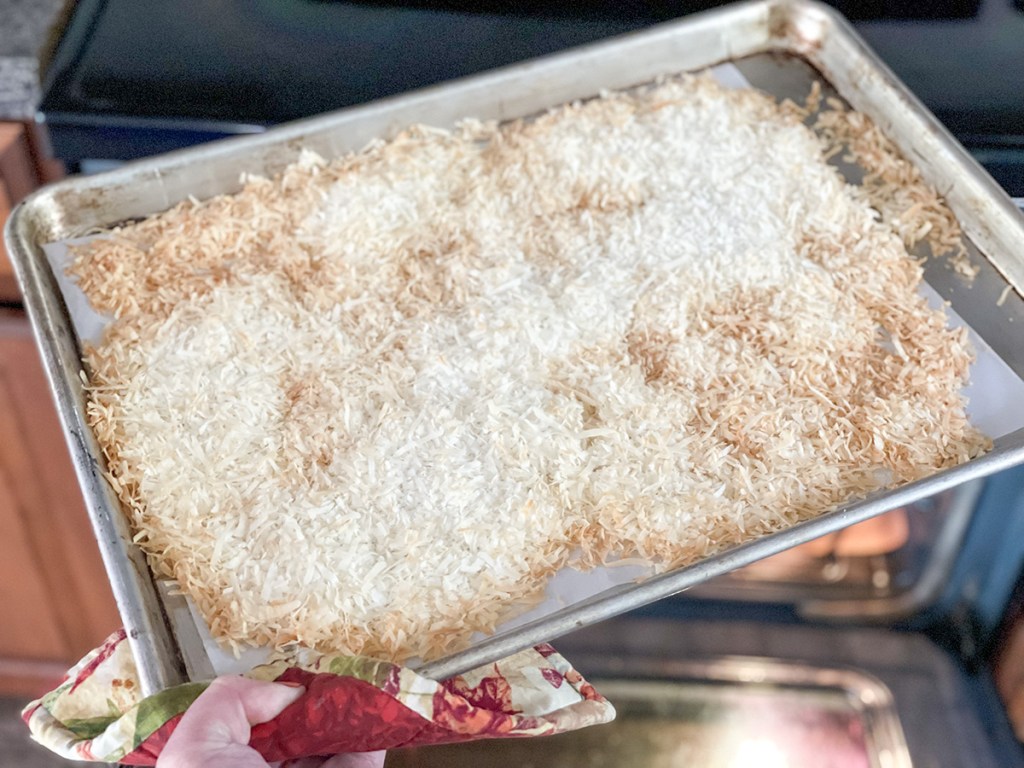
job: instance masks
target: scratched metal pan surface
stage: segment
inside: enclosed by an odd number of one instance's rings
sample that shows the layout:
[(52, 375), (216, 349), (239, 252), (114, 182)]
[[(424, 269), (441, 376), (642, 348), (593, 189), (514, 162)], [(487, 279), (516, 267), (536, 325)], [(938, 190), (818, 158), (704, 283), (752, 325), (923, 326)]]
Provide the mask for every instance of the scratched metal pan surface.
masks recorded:
[[(414, 121), (449, 127), (462, 117), (504, 120), (527, 116), (562, 103), (648, 82), (663, 74), (691, 71), (730, 61), (754, 85), (778, 96), (804, 97), (815, 77), (856, 109), (868, 114), (942, 193), (961, 222), (977, 277), (969, 288), (941, 259), (929, 260), (925, 278), (1016, 376), (1024, 379), (1024, 344), (1016, 330), (1024, 327), (1024, 303), (1016, 291), (1024, 289), (1024, 219), (1008, 197), (872, 53), (837, 13), (817, 3), (770, 0), (725, 7), (641, 32), (412, 93), (279, 127), (259, 135), (236, 138), (137, 162), (98, 176), (69, 179), (41, 190), (15, 208), (5, 234), (102, 555), (136, 657), (143, 686), (147, 693), (211, 674), (212, 667), (182, 601), (157, 583), (132, 538), (116, 497), (103, 478), (101, 453), (86, 423), (79, 342), (42, 246), (166, 209), (189, 196), (200, 198), (237, 191), (241, 173), (274, 174), (296, 159), (304, 147), (330, 157), (363, 147), (371, 139), (391, 136)], [(1024, 462), (1024, 430), (1016, 429), (997, 439), (994, 450), (980, 458), (897, 489), (879, 493), (805, 523), (711, 557), (695, 565), (607, 589), (528, 622), (474, 642), (471, 648), (425, 665), (424, 672), (443, 678), (678, 592), (719, 575), (881, 513)]]

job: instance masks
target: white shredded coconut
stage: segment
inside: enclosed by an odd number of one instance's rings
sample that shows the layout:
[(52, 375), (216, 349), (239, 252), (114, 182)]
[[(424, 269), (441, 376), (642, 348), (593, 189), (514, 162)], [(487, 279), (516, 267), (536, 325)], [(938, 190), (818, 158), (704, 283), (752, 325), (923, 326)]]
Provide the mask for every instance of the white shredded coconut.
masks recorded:
[(964, 337), (914, 292), (922, 276), (898, 232), (826, 164), (829, 147), (793, 114), (757, 92), (724, 90), (707, 77), (684, 77), (501, 126), (468, 122), (452, 133), (419, 127), (330, 163), (308, 154), (276, 179), (247, 178), (240, 194), (186, 203), (92, 243), (77, 255), (74, 271), (94, 306), (117, 316), (100, 347), (89, 351), (90, 419), (109, 462), (109, 475), (152, 562), (194, 599), (215, 637), (230, 644), (287, 644), (400, 658), (449, 652), (541, 594), (547, 576), (567, 565), (585, 567), (611, 556), (641, 557), (667, 569), (796, 522), (891, 482), (903, 482), (970, 458), (988, 444), (966, 421), (961, 393), (971, 356)]

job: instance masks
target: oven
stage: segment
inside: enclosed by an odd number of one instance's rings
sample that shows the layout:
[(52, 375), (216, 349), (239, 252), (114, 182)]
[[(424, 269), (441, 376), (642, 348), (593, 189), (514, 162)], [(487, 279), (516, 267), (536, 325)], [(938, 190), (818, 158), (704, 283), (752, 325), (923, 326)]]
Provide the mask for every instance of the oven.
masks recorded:
[[(614, 725), (542, 740), (485, 743), (394, 753), (390, 765), (578, 765), (863, 767), (1011, 768), (1024, 762), (1014, 723), (1024, 737), (1024, 470), (1018, 468), (962, 486), (722, 576), (687, 592), (563, 637), (556, 644), (617, 706), (621, 715)], [(55, 156), (84, 172), (223, 136), (260, 131), (276, 123), (370, 100), (620, 33), (718, 4), (699, 0), (560, 4), (537, 0), (512, 5), (491, 0), (417, 0), (350, 3), (310, 0), (194, 0), (173, 4), (145, 0), (81, 0), (66, 20), (60, 40), (47, 58), (40, 120), (47, 125)], [(1012, 73), (1024, 72), (1024, 6), (1008, 0), (834, 2), (854, 20), (863, 36), (1013, 196), (1024, 197), (1024, 93)]]
[(1021, 746), (1014, 736), (1011, 717), (1019, 717), (1024, 640), (1020, 578), (1024, 557), (1024, 470), (1014, 469), (982, 482), (960, 487), (738, 570), (677, 596), (558, 639), (557, 645), (615, 704), (620, 716), (612, 725), (534, 742), (446, 747), (396, 753), (389, 766), (606, 765), (740, 767), (889, 768), (917, 766), (991, 768), (1024, 765)]
[[(89, 170), (227, 135), (259, 131), (269, 125), (376, 99), (648, 26), (721, 4), (722, 0), (586, 0), (579, 2), (472, 0), (185, 0), (171, 4), (153, 0), (78, 0), (56, 44), (44, 57), (44, 89), (39, 116), (48, 126), (55, 154), (75, 169)], [(1014, 197), (1024, 197), (1024, 109), (1017, 74), (1024, 71), (1024, 4), (1018, 0), (833, 0), (877, 53)]]

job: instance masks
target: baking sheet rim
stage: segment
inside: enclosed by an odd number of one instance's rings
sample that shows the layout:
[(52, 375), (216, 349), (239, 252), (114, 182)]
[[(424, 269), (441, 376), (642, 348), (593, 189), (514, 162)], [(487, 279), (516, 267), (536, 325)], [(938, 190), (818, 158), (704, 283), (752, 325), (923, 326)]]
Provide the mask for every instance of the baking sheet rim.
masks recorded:
[[(76, 376), (71, 376), (67, 352), (70, 341), (66, 315), (60, 320), (62, 301), (47, 295), (54, 277), (45, 275), (32, 252), (42, 244), (32, 237), (29, 212), (37, 215), (35, 235), (40, 235), (48, 213), (50, 228), (58, 226), (61, 212), (55, 193), (102, 189), (103, 175), (79, 185), (74, 178), (36, 194), (16, 208), (5, 231), (16, 268), (68, 439), (112, 582), (122, 581), (117, 599), (140, 662), (145, 691), (158, 690), (188, 676), (183, 669), (180, 644), (167, 625), (165, 609), (156, 593), (151, 572), (131, 574), (138, 569), (139, 551), (124, 535), (124, 528), (110, 518), (109, 493), (97, 492), (96, 481), (101, 475), (95, 450), (90, 450), (89, 436), (82, 433), (80, 386), (75, 398)], [(664, 597), (724, 572), (949, 487), (1024, 462), (1024, 434), (1017, 432), (1001, 441), (994, 451), (982, 458), (825, 515), (781, 532), (732, 549), (692, 566), (658, 576), (634, 586), (615, 588), (543, 619), (487, 639), (472, 648), (424, 666), (424, 671), (441, 677), (463, 671), (535, 643)], [(848, 26), (831, 10), (812, 2), (746, 3), (702, 14), (627, 37), (634, 40), (704, 27), (752, 13), (747, 23), (766, 25), (758, 50), (779, 50), (779, 19), (789, 20), (788, 35), (798, 30), (801, 36), (789, 39), (791, 52), (815, 65), (813, 35), (851, 35)], [(260, 136), (235, 140), (233, 152), (244, 152), (243, 141), (257, 139), (269, 146), (294, 141), (297, 124)], [(507, 68), (504, 73), (529, 77), (534, 62)], [(615, 52), (616, 39), (585, 47), (587, 51)], [(409, 96), (413, 101), (445, 93), (442, 85)], [(138, 163), (139, 170), (159, 170), (162, 157)], [(203, 153), (184, 150), (173, 155), (175, 163)], [(571, 51), (548, 58), (568, 62), (578, 52)], [(330, 124), (330, 115), (307, 121), (322, 127)], [(497, 77), (492, 72), (466, 81)], [(723, 60), (717, 57), (702, 64), (708, 67)], [(756, 52), (748, 42), (744, 56)], [(868, 64), (879, 63), (865, 51)], [(121, 178), (116, 170), (103, 176)], [(168, 658), (176, 647), (178, 658)], [(404, 97), (388, 100), (397, 105)]]

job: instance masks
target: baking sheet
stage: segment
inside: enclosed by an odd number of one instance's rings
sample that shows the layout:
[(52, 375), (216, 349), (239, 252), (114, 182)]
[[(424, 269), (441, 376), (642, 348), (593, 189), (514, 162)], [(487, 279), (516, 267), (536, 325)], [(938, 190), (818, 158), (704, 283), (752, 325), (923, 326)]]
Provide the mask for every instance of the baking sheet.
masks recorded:
[[(952, 327), (966, 327), (977, 357), (972, 366), (970, 383), (965, 392), (969, 402), (967, 410), (972, 423), (992, 438), (998, 438), (1024, 427), (1024, 382), (992, 349), (976, 331), (947, 304), (936, 290), (924, 282), (920, 290), (932, 307), (944, 309)], [(583, 572), (565, 567), (548, 582), (543, 600), (534, 607), (500, 624), (495, 634), (500, 635), (516, 628), (553, 615), (560, 610), (580, 603), (610, 589), (644, 580), (655, 573), (650, 566), (631, 560)], [(194, 673), (193, 677), (244, 671), (265, 660), (271, 651), (266, 648), (252, 648), (236, 657), (218, 646), (191, 601), (175, 598), (173, 588), (163, 584), (163, 598), (177, 633), (194, 636), (198, 643), (182, 643), (186, 664)], [(99, 341), (110, 318), (94, 311), (80, 289), (66, 273), (71, 257), (69, 246), (89, 242), (94, 236), (60, 241), (44, 245), (45, 254), (66, 304), (74, 328), (80, 340), (93, 343)], [(709, 70), (720, 83), (729, 88), (748, 87), (750, 82), (734, 64), (723, 64)], [(484, 639), (480, 634), (473, 641)]]
[[(925, 180), (941, 191), (963, 227), (968, 259), (979, 274), (969, 287), (943, 257), (925, 263), (925, 277), (1012, 370), (1024, 378), (1024, 348), (1019, 331), (1024, 322), (1024, 220), (1008, 196), (872, 52), (834, 9), (811, 0), (749, 0), (707, 11), (646, 30), (414, 92), (277, 127), (265, 133), (214, 142), (138, 161), (96, 176), (72, 177), (39, 190), (15, 207), (4, 228), (5, 242), (21, 289), (97, 542), (139, 671), (140, 686), (146, 695), (189, 680), (207, 679), (214, 673), (186, 602), (155, 582), (103, 472), (101, 450), (87, 425), (78, 340), (42, 246), (106, 228), (120, 221), (152, 215), (192, 196), (203, 198), (237, 191), (242, 172), (277, 174), (305, 148), (333, 158), (416, 122), (449, 127), (467, 115), (498, 121), (530, 116), (561, 103), (590, 98), (603, 89), (627, 89), (669, 72), (693, 71), (730, 60), (757, 86), (780, 97), (802, 100), (815, 76), (876, 122), (918, 168)], [(679, 592), (750, 563), (891, 510), (1024, 464), (1024, 428), (998, 440), (990, 453), (898, 488), (873, 493), (813, 519), (638, 583), (619, 584), (530, 622), (524, 617), (462, 651), (424, 665), (423, 673), (441, 680)], [(1012, 427), (1000, 414), (996, 427)]]

